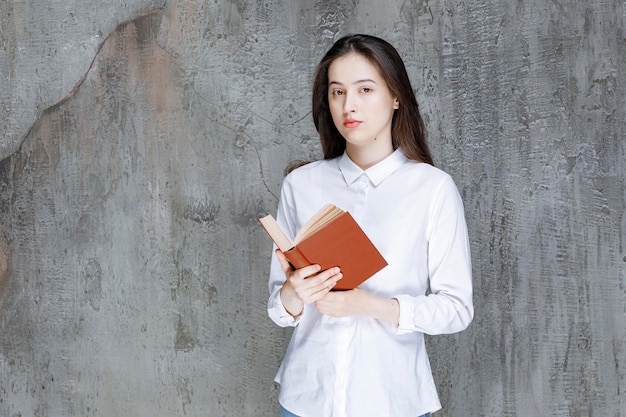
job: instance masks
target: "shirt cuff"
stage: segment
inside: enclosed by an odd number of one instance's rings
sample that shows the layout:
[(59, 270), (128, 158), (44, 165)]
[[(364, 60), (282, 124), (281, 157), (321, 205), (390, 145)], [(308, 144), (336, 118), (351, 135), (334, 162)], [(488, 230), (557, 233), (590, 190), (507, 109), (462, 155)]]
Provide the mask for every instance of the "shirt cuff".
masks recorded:
[(282, 326), (295, 326), (301, 321), (302, 313), (296, 317), (292, 316), (285, 308), (282, 302), (280, 295), (280, 290), (276, 295), (274, 299), (273, 308), (277, 314), (277, 318)]
[(415, 331), (414, 317), (414, 307), (413, 302), (411, 297), (407, 295), (399, 295), (399, 296), (392, 297), (398, 300), (399, 308), (399, 321), (397, 329), (397, 334), (404, 334), (409, 333)]

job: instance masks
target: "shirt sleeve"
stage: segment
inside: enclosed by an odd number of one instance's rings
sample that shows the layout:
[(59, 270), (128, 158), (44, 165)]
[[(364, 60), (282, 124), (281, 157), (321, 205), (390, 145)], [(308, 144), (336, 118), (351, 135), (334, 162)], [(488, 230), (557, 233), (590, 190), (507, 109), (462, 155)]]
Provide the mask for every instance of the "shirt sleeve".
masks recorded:
[[(272, 250), (269, 279), (269, 286), (268, 315), (276, 324), (282, 327), (296, 326), (299, 322), (302, 314), (296, 317), (287, 312), (280, 298), (280, 292), (285, 282), (286, 278), (275, 255)], [(293, 240), (295, 233), (295, 215), (293, 201), (293, 196), (291, 192), (292, 187), (290, 185), (289, 176), (284, 181), (278, 206), (276, 220), (286, 234)], [(276, 250), (276, 244), (272, 248)]]
[(432, 198), (427, 230), (428, 244), (427, 257), (429, 277), (430, 294), (426, 295), (412, 296), (404, 294), (395, 296), (398, 301), (400, 310), (399, 323), (397, 330), (399, 334), (418, 331), (428, 334), (447, 334), (463, 331), (470, 323), (474, 316), (470, 248), (462, 201), (456, 187), (448, 175), (440, 185)]
[(270, 295), (268, 306), (268, 313), (271, 319), (278, 325), (282, 327), (294, 327), (299, 324), (302, 314), (297, 317), (292, 316), (284, 307), (280, 298), (280, 290), (282, 287), (282, 285), (277, 285), (274, 290)]

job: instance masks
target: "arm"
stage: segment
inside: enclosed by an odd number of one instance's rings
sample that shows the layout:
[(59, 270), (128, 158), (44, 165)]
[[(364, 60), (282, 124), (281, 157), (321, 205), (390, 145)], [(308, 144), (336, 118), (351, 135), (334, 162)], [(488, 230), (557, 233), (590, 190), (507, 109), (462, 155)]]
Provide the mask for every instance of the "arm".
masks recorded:
[(398, 300), (394, 298), (384, 298), (373, 295), (364, 290), (358, 288), (350, 291), (341, 291), (329, 293), (319, 299), (315, 304), (318, 310), (323, 314), (335, 317), (353, 316), (355, 315), (364, 316), (388, 322), (394, 325), (399, 325), (400, 309)]
[(473, 317), (471, 270), (469, 247), (462, 203), (452, 180), (448, 177), (440, 186), (432, 198), (427, 230), (428, 248), (421, 261), (427, 262), (429, 281), (431, 292), (428, 296), (402, 294), (389, 298), (381, 298), (360, 289), (350, 291), (330, 293), (315, 303), (321, 313), (335, 317), (358, 315), (369, 317), (389, 322), (397, 326), (397, 333), (405, 333), (417, 331), (430, 334), (454, 333), (462, 330), (468, 326)]
[(429, 334), (449, 334), (464, 330), (472, 322), (474, 311), (473, 302), (470, 248), (462, 201), (458, 192), (451, 178), (447, 177), (440, 185), (432, 198), (427, 230), (428, 245), (427, 256), (430, 289), (431, 293), (427, 295), (410, 296), (405, 294), (396, 296), (400, 305), (399, 333), (418, 331)]
[[(319, 265), (312, 265), (296, 270), (292, 268), (287, 259), (281, 251), (276, 249), (271, 261), (269, 283), (270, 296), (268, 303), (268, 313), (271, 319), (277, 324), (284, 327), (297, 325), (306, 305), (314, 302), (328, 293), (342, 276), (338, 268), (331, 268), (325, 271), (320, 271)], [(288, 235), (294, 236), (297, 229), (293, 195), (288, 178), (283, 185), (277, 212), (277, 221)]]

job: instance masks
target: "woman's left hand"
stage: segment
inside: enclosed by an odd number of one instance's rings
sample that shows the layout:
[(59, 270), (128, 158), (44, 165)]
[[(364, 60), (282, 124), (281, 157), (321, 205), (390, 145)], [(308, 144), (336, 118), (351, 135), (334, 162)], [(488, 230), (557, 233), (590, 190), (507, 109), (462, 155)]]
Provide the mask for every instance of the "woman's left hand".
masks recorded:
[(397, 325), (399, 320), (399, 302), (395, 299), (391, 299), (375, 296), (362, 289), (356, 288), (356, 289), (345, 291), (332, 291), (314, 303), (320, 313), (333, 317), (362, 316), (370, 317), (390, 322)]

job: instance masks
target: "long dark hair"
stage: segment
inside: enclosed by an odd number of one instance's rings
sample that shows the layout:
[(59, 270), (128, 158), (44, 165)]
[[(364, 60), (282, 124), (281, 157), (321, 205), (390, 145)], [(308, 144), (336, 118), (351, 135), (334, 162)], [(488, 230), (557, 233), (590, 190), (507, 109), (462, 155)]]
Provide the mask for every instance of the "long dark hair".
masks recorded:
[(392, 142), (394, 149), (400, 147), (408, 158), (433, 165), (432, 158), (426, 141), (424, 124), (420, 115), (418, 105), (404, 64), (396, 49), (385, 40), (369, 35), (357, 34), (343, 37), (336, 42), (321, 60), (317, 68), (314, 79), (312, 97), (312, 112), (315, 126), (320, 136), (324, 158), (329, 159), (339, 156), (345, 151), (346, 142), (335, 126), (330, 112), (328, 100), (328, 70), (333, 61), (338, 58), (350, 53), (356, 53), (362, 55), (376, 67), (385, 81), (393, 97), (397, 98), (400, 107), (394, 112), (392, 120)]

